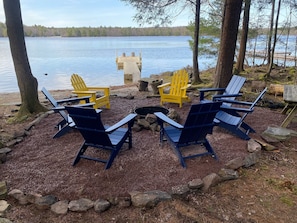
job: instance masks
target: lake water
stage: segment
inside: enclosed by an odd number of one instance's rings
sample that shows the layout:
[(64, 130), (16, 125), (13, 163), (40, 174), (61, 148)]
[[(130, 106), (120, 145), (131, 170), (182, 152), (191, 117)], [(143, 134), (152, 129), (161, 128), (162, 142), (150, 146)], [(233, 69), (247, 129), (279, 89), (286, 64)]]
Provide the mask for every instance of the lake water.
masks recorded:
[[(70, 78), (74, 72), (82, 76), (87, 85), (98, 86), (115, 86), (124, 84), (124, 70), (117, 70), (116, 62), (116, 57), (120, 56), (124, 53), (129, 57), (133, 51), (136, 56), (142, 55), (142, 67), (141, 78), (149, 77), (152, 74), (159, 74), (163, 72), (177, 70), (192, 64), (192, 52), (187, 42), (192, 38), (188, 36), (168, 36), (164, 37), (148, 36), (142, 37), (94, 37), (76, 38), (44, 37), (26, 38), (26, 46), (32, 73), (37, 78), (39, 85), (39, 91), (43, 86), (50, 90), (65, 89), (72, 89)], [(8, 38), (0, 38), (0, 93), (7, 92), (18, 92), (19, 90), (10, 51)], [(199, 69), (203, 70), (216, 66), (217, 56), (199, 56)], [(291, 50), (296, 54), (296, 37), (293, 35), (290, 41)], [(263, 50), (266, 44), (265, 38), (262, 37), (257, 40), (260, 45), (256, 50)], [(248, 42), (248, 48), (252, 49), (254, 46), (254, 42)], [(254, 63), (261, 64), (264, 59), (259, 59)], [(278, 50), (283, 51), (284, 47), (279, 45)], [(248, 59), (250, 65), (252, 65), (251, 59)]]
[[(44, 86), (48, 89), (72, 89), (70, 78), (74, 72), (82, 76), (87, 85), (98, 86), (112, 86), (124, 84), (124, 70), (117, 70), (116, 62), (116, 57), (120, 56), (124, 53), (129, 57), (133, 51), (136, 56), (142, 55), (142, 68), (141, 77), (148, 77), (152, 74), (158, 74), (162, 72), (176, 70), (192, 64), (192, 53), (189, 47), (188, 41), (191, 37), (185, 36), (180, 37), (126, 37), (62, 38), (58, 37), (50, 38), (26, 38), (26, 46), (32, 73), (38, 80), (40, 90)], [(7, 38), (0, 38), (0, 92), (15, 92), (19, 91), (9, 46), (9, 42)], [(213, 67), (213, 64), (208, 65)]]

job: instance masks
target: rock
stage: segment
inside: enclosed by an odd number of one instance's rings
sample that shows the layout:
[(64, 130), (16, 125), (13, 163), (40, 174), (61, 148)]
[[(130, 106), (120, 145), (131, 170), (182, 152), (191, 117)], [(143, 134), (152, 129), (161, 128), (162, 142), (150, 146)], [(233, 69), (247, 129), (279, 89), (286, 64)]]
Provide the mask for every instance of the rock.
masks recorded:
[(0, 164), (3, 163), (5, 163), (6, 162), (7, 154), (8, 153), (12, 151), (10, 148), (6, 147), (2, 148), (0, 150)]
[(47, 195), (42, 197), (36, 198), (35, 202), (35, 206), (36, 205), (38, 209), (43, 210), (50, 209), (53, 204), (57, 202), (58, 199), (55, 196), (51, 195)]
[(25, 130), (28, 131), (34, 126), (40, 123), (42, 119), (48, 116), (50, 114), (46, 112), (47, 113), (44, 113), (38, 117), (30, 123), (29, 123), (27, 127), (25, 127)]
[(151, 124), (157, 122), (157, 117), (153, 114), (147, 114), (145, 118), (145, 120), (149, 122)]
[(227, 163), (225, 164), (225, 168), (230, 169), (236, 170), (243, 166), (244, 166), (245, 162), (244, 163), (244, 158), (240, 157), (239, 157), (237, 158), (236, 158), (232, 160), (231, 160)]
[(8, 191), (6, 181), (0, 181), (0, 200), (3, 199), (5, 199), (8, 193)]
[(150, 123), (144, 119), (138, 119), (137, 122), (138, 125), (146, 129), (150, 129)]
[(204, 183), (203, 182), (200, 178), (199, 179), (195, 179), (191, 180), (188, 184), (188, 187), (191, 189), (198, 189), (202, 188)]
[(130, 207), (132, 202), (131, 203), (131, 198), (129, 197), (121, 197), (117, 198), (118, 200), (118, 206), (123, 208), (127, 207)]
[(25, 205), (28, 204), (28, 201), (26, 196), (22, 191), (17, 189), (15, 189), (11, 190), (8, 194), (10, 196), (16, 199), (17, 201), (18, 199), (19, 204)]
[(107, 200), (99, 199), (95, 201), (94, 204), (94, 209), (95, 211), (100, 213), (106, 211), (111, 205)]
[(207, 191), (210, 187), (217, 185), (221, 180), (220, 176), (215, 173), (212, 173), (208, 175), (202, 179), (204, 184), (203, 185), (202, 189), (203, 191)]
[(6, 153), (0, 153), (0, 164), (5, 163), (7, 159), (7, 157)]
[(259, 152), (254, 152), (256, 153), (251, 153), (246, 156), (244, 160), (244, 167), (246, 167), (246, 168), (256, 164), (258, 162), (260, 154), (262, 153)]
[(0, 223), (14, 223), (8, 219), (4, 218), (0, 218)]
[(0, 216), (4, 216), (3, 215), (10, 207), (11, 206), (7, 203), (8, 202), (4, 200), (0, 200)]
[(63, 200), (65, 201), (59, 201), (55, 203), (52, 205), (51, 206), (51, 211), (55, 213), (55, 214), (62, 215), (67, 214), (68, 210), (68, 203), (70, 202)]
[(261, 145), (253, 139), (249, 139), (251, 140), (248, 140), (247, 147), (248, 152), (253, 153), (253, 152), (257, 152), (261, 151)]
[(142, 130), (142, 127), (136, 123), (135, 122), (132, 128), (133, 131), (138, 132)]
[(218, 173), (218, 174), (221, 178), (224, 181), (237, 179), (239, 177), (238, 172), (232, 169), (228, 169), (222, 168)]
[(10, 148), (6, 147), (0, 149), (0, 154), (6, 153), (4, 154), (6, 154), (11, 152), (12, 150)]
[(159, 202), (165, 200), (169, 200), (173, 198), (167, 193), (162, 191), (156, 190), (152, 191), (142, 192), (133, 191), (135, 192), (130, 192), (132, 204), (137, 207), (146, 207), (150, 208), (156, 206)]
[(280, 141), (278, 139), (274, 138), (264, 134), (265, 133), (261, 133), (261, 138), (265, 140), (266, 142), (271, 143), (277, 143)]
[(175, 186), (171, 188), (171, 193), (172, 195), (183, 196), (187, 195), (190, 191), (190, 187), (189, 189), (188, 185), (177, 185), (179, 186)]
[(6, 146), (10, 147), (13, 146), (18, 143), (18, 140), (17, 139), (14, 139), (10, 140), (10, 141), (6, 143)]
[(157, 123), (153, 123), (150, 125), (150, 129), (154, 132), (160, 132), (160, 127)]
[(268, 151), (272, 151), (278, 149), (276, 147), (263, 141), (259, 140), (256, 139), (257, 142), (261, 145), (264, 150)]
[(90, 200), (85, 198), (81, 198), (81, 199), (70, 201), (70, 203), (68, 205), (68, 209), (75, 212), (84, 212), (88, 210), (94, 206), (94, 202)]
[(169, 118), (175, 121), (179, 121), (180, 120), (180, 116), (179, 115), (175, 109), (169, 108), (169, 111), (167, 115)]
[(268, 126), (268, 128), (261, 134), (268, 136), (268, 137), (276, 139), (280, 141), (284, 141), (288, 140), (291, 136), (297, 136), (297, 132), (295, 131), (280, 127), (274, 127)]
[(41, 194), (31, 193), (27, 194), (26, 193), (26, 198), (29, 203), (35, 204), (37, 198), (41, 198), (43, 196)]

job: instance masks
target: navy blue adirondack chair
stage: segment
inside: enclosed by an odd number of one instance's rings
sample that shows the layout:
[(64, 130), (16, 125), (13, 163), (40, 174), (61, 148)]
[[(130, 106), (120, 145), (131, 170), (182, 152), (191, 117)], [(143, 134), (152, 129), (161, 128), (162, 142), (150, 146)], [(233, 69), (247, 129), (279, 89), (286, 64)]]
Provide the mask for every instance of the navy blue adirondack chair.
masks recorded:
[[(66, 109), (70, 116), (74, 121), (76, 125), (75, 128), (79, 130), (84, 139), (84, 141), (75, 158), (73, 165), (75, 165), (79, 162), (81, 158), (95, 161), (105, 163), (105, 169), (109, 169), (124, 143), (128, 143), (129, 149), (132, 148), (132, 128), (136, 114), (130, 114), (115, 124), (111, 126), (104, 126), (101, 120), (101, 115), (102, 110), (90, 108), (70, 107), (65, 106)], [(98, 158), (85, 155), (84, 154), (88, 147), (92, 147), (96, 149), (102, 149), (110, 152), (109, 158)], [(127, 128), (122, 126), (127, 125)]]
[(220, 98), (227, 98), (231, 100), (235, 100), (235, 98), (242, 95), (241, 93), (240, 95), (240, 90), (244, 84), (246, 80), (246, 78), (241, 76), (235, 75), (233, 75), (231, 79), (226, 88), (207, 88), (199, 89), (200, 95), (200, 101), (205, 101), (206, 99), (204, 98), (205, 94), (205, 92), (220, 92), (220, 94), (215, 95), (214, 94), (212, 99), (214, 100), (214, 101)]
[[(181, 164), (185, 168), (186, 166), (185, 159), (193, 158), (199, 156), (210, 155), (217, 159), (217, 157), (212, 147), (209, 142), (206, 138), (207, 134), (212, 134), (214, 123), (214, 118), (216, 114), (220, 109), (222, 102), (204, 102), (206, 103), (196, 104), (191, 106), (190, 110), (184, 125), (178, 123), (169, 118), (161, 112), (154, 113), (157, 117), (159, 123), (161, 127), (160, 136), (160, 143), (162, 143), (165, 137), (171, 144), (175, 150)], [(199, 144), (204, 146), (207, 152), (201, 152), (201, 146), (195, 146), (195, 152), (191, 151), (191, 154), (186, 154), (187, 146), (196, 145), (194, 144)], [(165, 126), (164, 123), (170, 124)]]
[(249, 140), (250, 138), (248, 134), (251, 132), (253, 133), (256, 131), (244, 121), (248, 114), (252, 113), (254, 110), (254, 108), (259, 101), (263, 98), (267, 90), (267, 88), (265, 88), (257, 97), (253, 102), (239, 101), (234, 100), (222, 99), (221, 101), (228, 103), (239, 105), (242, 107), (225, 106), (223, 104), (221, 107), (221, 111), (220, 111), (216, 114), (215, 121), (216, 125), (220, 127), (224, 128), (239, 137), (245, 140)]
[(95, 103), (89, 103), (89, 100), (90, 96), (71, 98), (57, 100), (53, 97), (47, 89), (43, 87), (41, 91), (44, 95), (49, 101), (52, 105), (54, 111), (59, 113), (63, 119), (56, 125), (57, 130), (58, 129), (57, 133), (52, 138), (56, 138), (60, 137), (72, 129), (75, 125), (73, 121), (65, 111), (63, 104), (76, 103), (81, 102), (79, 101), (84, 101), (87, 103), (85, 104), (81, 104), (78, 106), (91, 106)]

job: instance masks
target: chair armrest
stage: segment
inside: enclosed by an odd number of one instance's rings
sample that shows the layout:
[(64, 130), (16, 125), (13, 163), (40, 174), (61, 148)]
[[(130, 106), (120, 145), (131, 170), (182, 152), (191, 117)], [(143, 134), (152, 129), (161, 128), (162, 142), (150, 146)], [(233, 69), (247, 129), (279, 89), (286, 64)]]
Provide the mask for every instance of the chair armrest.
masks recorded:
[(159, 88), (163, 88), (171, 85), (171, 83), (166, 83), (156, 86)]
[(190, 87), (191, 85), (192, 84), (187, 84), (187, 85), (181, 88), (181, 90), (184, 90)]
[(79, 94), (96, 94), (96, 91), (80, 91), (74, 90), (76, 91), (72, 91), (72, 93)]
[(77, 102), (83, 100), (87, 102), (88, 104), (89, 102), (90, 96), (86, 96), (82, 97), (68, 98), (66, 99), (56, 100), (58, 104), (69, 102)]
[(174, 127), (180, 129), (184, 128), (184, 126), (178, 123), (171, 119), (161, 112), (155, 112), (154, 114), (158, 119), (163, 121), (164, 122), (165, 122)]
[(219, 95), (215, 95), (213, 96), (213, 100), (216, 100), (218, 98), (223, 98), (227, 97), (225, 98), (232, 97), (238, 97), (244, 95), (240, 93), (238, 94), (233, 94)]
[(236, 104), (249, 106), (253, 104), (253, 102), (241, 101), (235, 100), (223, 99), (219, 99), (217, 100), (223, 102), (227, 103)]
[(205, 92), (214, 91), (223, 91), (226, 89), (224, 88), (201, 88), (203, 89), (198, 89), (200, 93), (200, 101), (203, 101), (204, 99), (204, 94)]
[[(70, 107), (94, 107), (92, 106), (96, 103), (87, 103), (83, 104), (73, 105)], [(54, 112), (58, 112), (62, 110), (65, 110), (65, 106), (57, 106), (59, 107), (55, 107), (50, 110), (53, 110)]]
[(224, 88), (202, 88), (197, 90), (199, 90), (199, 92), (217, 91), (223, 91), (226, 89)]
[(111, 126), (105, 130), (106, 133), (110, 133), (114, 131), (124, 125), (134, 120), (134, 118), (138, 115), (134, 114), (130, 114), (128, 115), (124, 118), (115, 124)]
[(98, 87), (88, 86), (87, 88), (90, 90), (102, 90), (109, 89), (109, 87)]
[(109, 95), (110, 89), (109, 87), (88, 87), (88, 90), (93, 91), (104, 91), (105, 96), (106, 95)]
[(227, 107), (221, 106), (221, 108), (220, 109), (225, 112), (228, 113), (233, 112), (232, 114), (234, 114), (234, 112), (241, 112), (246, 113), (250, 113), (254, 111), (254, 108), (245, 108), (231, 107)]

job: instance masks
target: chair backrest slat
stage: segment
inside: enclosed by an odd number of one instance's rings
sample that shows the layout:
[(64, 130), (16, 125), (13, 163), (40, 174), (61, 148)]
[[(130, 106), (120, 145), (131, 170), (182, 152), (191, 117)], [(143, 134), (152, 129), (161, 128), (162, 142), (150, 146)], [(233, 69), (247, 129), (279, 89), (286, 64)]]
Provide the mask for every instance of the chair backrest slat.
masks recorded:
[(179, 141), (179, 143), (186, 143), (199, 141), (205, 139), (206, 135), (212, 133), (213, 125), (214, 127), (214, 123), (213, 121), (216, 114), (220, 109), (222, 102), (206, 102), (208, 103), (204, 103), (192, 105), (182, 131)]
[(188, 74), (186, 70), (182, 69), (183, 70), (180, 70), (175, 73), (174, 74), (171, 81), (171, 85), (169, 94), (172, 95), (181, 95), (181, 88), (187, 86), (189, 79), (189, 78)]
[(71, 82), (74, 89), (75, 90), (80, 91), (84, 91), (88, 90), (88, 89), (83, 79), (77, 74), (73, 74), (71, 77)]
[[(237, 94), (241, 91), (240, 90), (244, 84), (246, 80), (246, 78), (241, 76), (235, 75), (233, 75), (228, 85), (225, 90), (224, 95)], [(230, 98), (227, 99), (233, 100), (236, 98), (234, 97), (232, 97)]]
[(84, 138), (86, 142), (86, 143), (99, 144), (99, 145), (112, 146), (112, 144), (108, 135), (105, 131), (105, 128), (101, 120), (101, 115), (100, 117), (101, 110), (96, 110), (92, 108), (88, 108), (68, 107), (67, 106), (65, 107), (70, 116), (74, 121), (76, 125), (76, 127), (80, 132)]
[[(54, 108), (55, 108), (59, 106), (57, 101), (55, 99), (46, 88), (43, 87), (41, 91), (50, 102)], [(64, 120), (68, 120), (68, 116), (66, 112), (62, 110), (59, 110), (59, 114), (63, 117)]]

